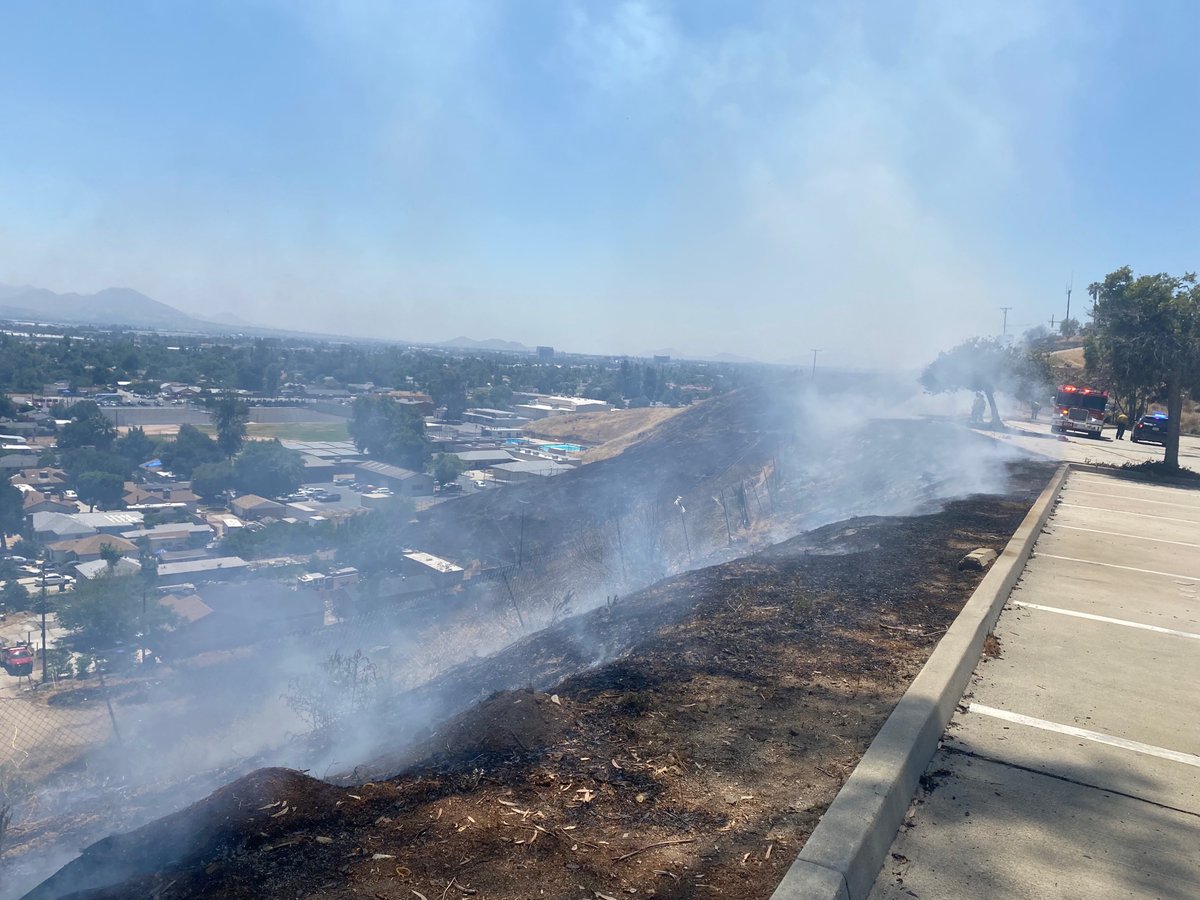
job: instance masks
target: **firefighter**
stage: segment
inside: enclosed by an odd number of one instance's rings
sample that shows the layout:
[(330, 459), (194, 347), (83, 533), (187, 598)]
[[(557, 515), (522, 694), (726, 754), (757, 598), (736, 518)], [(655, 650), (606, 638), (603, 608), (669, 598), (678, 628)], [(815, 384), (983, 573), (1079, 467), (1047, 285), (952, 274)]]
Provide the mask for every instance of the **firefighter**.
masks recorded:
[(972, 424), (981, 424), (983, 420), (983, 415), (985, 407), (985, 400), (982, 392), (977, 392), (972, 407), (970, 420)]
[(1116, 423), (1117, 427), (1116, 440), (1122, 440), (1128, 425), (1128, 418), (1126, 414), (1122, 412), (1117, 416)]

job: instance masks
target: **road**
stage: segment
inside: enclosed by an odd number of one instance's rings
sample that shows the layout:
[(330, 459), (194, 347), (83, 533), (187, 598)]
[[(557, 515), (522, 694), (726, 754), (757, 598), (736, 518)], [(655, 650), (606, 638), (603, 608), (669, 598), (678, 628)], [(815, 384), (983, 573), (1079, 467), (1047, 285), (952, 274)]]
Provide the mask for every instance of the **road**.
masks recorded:
[[(982, 661), (923, 779), (923, 788), (870, 895), (871, 900), (976, 897), (1033, 898), (1194, 898), (1200, 896), (1200, 708), (1195, 699), (1200, 661), (1200, 489), (1149, 484), (1099, 472), (1073, 472), (994, 630), (1000, 655)], [(1070, 442), (1065, 453), (1145, 454), (1145, 448), (1089, 443), (1087, 452)], [(1189, 438), (1189, 458), (1195, 459), (1196, 442)]]
[[(1097, 439), (1074, 435), (1056, 435), (1050, 433), (1048, 421), (1032, 422), (1026, 420), (1006, 419), (1007, 432), (995, 432), (980, 428), (980, 433), (1002, 442), (1010, 443), (1042, 456), (1067, 462), (1121, 465), (1162, 459), (1165, 451), (1160, 445), (1130, 442), (1128, 432), (1122, 441), (1115, 441), (1115, 429), (1106, 429), (1102, 438)], [(1184, 435), (1180, 440), (1180, 462), (1184, 467), (1200, 472), (1200, 437)]]

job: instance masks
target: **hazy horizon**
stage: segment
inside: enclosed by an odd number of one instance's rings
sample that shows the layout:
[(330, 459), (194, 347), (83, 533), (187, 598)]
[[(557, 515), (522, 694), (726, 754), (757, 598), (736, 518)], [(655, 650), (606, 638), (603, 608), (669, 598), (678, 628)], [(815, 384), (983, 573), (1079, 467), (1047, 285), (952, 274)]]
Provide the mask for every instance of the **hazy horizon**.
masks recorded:
[(581, 353), (636, 354), (667, 347), (689, 356), (733, 355), (803, 364), (819, 346), (823, 366), (917, 365), (967, 336), (999, 333), (1005, 306), (1011, 333), (1062, 317), (1066, 283), (1074, 277), (1074, 312), (1086, 309), (1086, 284), (1127, 263), (1142, 271), (1194, 270), (1198, 228), (1188, 211), (1200, 188), (1190, 152), (1197, 125), (1185, 113), (1198, 81), (1187, 52), (1200, 12), (1187, 4), (1059, 3), (788, 4), (447, 2), (422, 7), (376, 2), (127, 3), (108, 8), (73, 0), (51, 6), (20, 0), (0, 10), (13, 88), (0, 94), (0, 118), (11, 138), (0, 149), (0, 281), (82, 293), (124, 286), (197, 316), (357, 337), (436, 343), (462, 335), (546, 344)]

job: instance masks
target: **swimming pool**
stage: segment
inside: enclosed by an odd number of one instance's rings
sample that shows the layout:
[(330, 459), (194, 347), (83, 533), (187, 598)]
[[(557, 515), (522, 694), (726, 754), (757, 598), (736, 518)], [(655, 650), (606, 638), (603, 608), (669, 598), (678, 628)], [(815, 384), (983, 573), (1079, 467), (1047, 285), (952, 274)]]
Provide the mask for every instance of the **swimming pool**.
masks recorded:
[(541, 449), (550, 450), (555, 450), (566, 453), (573, 453), (582, 452), (584, 448), (580, 445), (571, 443), (562, 443), (558, 444), (549, 444), (541, 445)]

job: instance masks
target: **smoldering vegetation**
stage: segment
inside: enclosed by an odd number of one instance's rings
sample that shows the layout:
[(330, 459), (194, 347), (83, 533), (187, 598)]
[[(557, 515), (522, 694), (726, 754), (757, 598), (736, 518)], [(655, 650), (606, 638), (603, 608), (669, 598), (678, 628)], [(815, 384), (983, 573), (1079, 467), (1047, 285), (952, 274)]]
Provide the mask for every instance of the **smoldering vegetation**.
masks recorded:
[[(42, 767), (15, 807), (7, 836), (0, 896), (18, 896), (94, 840), (181, 807), (241, 774), (266, 766), (287, 766), (347, 782), (412, 762), (412, 750), (441, 722), (501, 687), (539, 683), (548, 673), (515, 670), (511, 652), (503, 672), (488, 669), (488, 657), (551, 625), (563, 636), (563, 657), (553, 675), (581, 671), (619, 656), (637, 635), (598, 640), (582, 614), (690, 569), (754, 554), (811, 529), (857, 516), (909, 515), (934, 511), (950, 499), (1006, 491), (1006, 468), (1013, 451), (950, 422), (921, 416), (921, 397), (882, 379), (844, 380), (815, 392), (805, 381), (742, 390), (698, 405), (665, 423), (623, 454), (538, 483), (516, 485), (439, 505), (381, 541), (380, 554), (409, 545), (460, 562), (471, 576), (458, 584), (392, 603), (383, 587), (365, 587), (356, 597), (335, 603), (329, 624), (300, 623), (271, 639), (192, 659), (169, 660), (147, 675), (79, 701), (120, 724), (119, 736), (63, 754)], [(254, 586), (246, 584), (246, 603), (254, 602)]]

